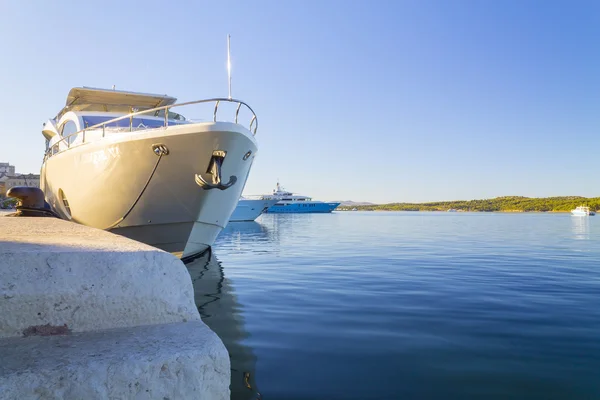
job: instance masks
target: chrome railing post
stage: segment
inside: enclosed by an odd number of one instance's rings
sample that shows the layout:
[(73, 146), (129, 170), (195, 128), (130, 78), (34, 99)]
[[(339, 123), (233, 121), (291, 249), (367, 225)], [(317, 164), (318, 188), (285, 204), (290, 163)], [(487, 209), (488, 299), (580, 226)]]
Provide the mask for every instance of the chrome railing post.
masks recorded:
[[(256, 120), (256, 115), (253, 115), (253, 116), (250, 123), (249, 129), (252, 133), (252, 127), (254, 123), (257, 119)], [(258, 122), (257, 121), (256, 126), (253, 132), (253, 133), (255, 136), (256, 132), (258, 126)]]
[(235, 118), (235, 122), (237, 125), (238, 120), (238, 116), (242, 103), (238, 103), (238, 106), (236, 110)]
[(215, 107), (213, 117), (213, 122), (217, 122), (216, 121), (217, 112), (220, 101), (221, 100), (217, 100), (215, 104)]
[(105, 135), (105, 124), (103, 124), (102, 127), (102, 136), (104, 139)]
[(164, 116), (165, 124), (165, 128), (168, 127), (168, 113), (169, 109), (167, 108), (163, 111), (165, 111)]
[(85, 143), (85, 136), (86, 130), (83, 130), (82, 135), (82, 143)]

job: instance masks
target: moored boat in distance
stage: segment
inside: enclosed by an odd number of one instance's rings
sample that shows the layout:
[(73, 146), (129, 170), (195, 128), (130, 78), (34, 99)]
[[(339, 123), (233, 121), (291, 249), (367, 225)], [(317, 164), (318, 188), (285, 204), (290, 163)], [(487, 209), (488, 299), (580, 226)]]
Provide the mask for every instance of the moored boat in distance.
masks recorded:
[(338, 202), (328, 202), (316, 201), (309, 197), (300, 195), (296, 195), (283, 189), (278, 182), (276, 187), (271, 195), (263, 195), (261, 199), (270, 200), (277, 200), (277, 203), (271, 207), (265, 212), (270, 213), (330, 213), (341, 204)]
[(279, 201), (274, 199), (269, 200), (265, 199), (251, 199), (242, 197), (239, 201), (228, 222), (234, 222), (253, 221), (266, 211), (272, 206), (276, 204)]
[(595, 212), (591, 210), (590, 209), (589, 207), (585, 206), (579, 206), (574, 209), (570, 211), (573, 216), (594, 216)]
[[(66, 105), (55, 118), (45, 123), (43, 130), (47, 148), (41, 169), (41, 187), (52, 210), (65, 219), (116, 233), (151, 245), (184, 257), (202, 252), (212, 244), (229, 219), (238, 202), (257, 151), (257, 143), (254, 137), (257, 127), (256, 115), (243, 101), (226, 98), (209, 99), (176, 104), (176, 99), (171, 96), (82, 87), (72, 89), (68, 94)], [(171, 110), (177, 107), (192, 105), (209, 106), (213, 117), (210, 121), (194, 122)], [(230, 104), (237, 108), (234, 122), (219, 120), (219, 104)], [(241, 106), (248, 115), (249, 127), (237, 123)]]

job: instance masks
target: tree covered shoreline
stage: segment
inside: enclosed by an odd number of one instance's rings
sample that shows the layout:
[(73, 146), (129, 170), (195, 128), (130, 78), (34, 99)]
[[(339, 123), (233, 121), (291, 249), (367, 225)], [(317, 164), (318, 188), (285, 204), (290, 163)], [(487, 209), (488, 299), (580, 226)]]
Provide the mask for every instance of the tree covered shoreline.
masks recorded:
[(591, 210), (600, 210), (600, 197), (588, 198), (577, 196), (554, 197), (542, 198), (531, 198), (519, 196), (506, 196), (490, 199), (459, 201), (449, 201), (418, 203), (396, 203), (354, 206), (339, 206), (340, 210), (354, 209), (366, 211), (447, 211), (451, 209), (458, 211), (483, 212), (568, 212), (578, 206), (583, 205), (590, 207)]

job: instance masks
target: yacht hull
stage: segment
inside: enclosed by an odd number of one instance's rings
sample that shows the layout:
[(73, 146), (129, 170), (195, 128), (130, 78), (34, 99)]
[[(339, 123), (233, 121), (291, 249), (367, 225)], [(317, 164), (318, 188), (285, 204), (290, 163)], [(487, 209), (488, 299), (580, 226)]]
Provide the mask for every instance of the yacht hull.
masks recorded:
[[(236, 124), (225, 122), (188, 124), (136, 132), (107, 134), (105, 138), (76, 146), (56, 154), (45, 161), (41, 171), (41, 184), (51, 208), (63, 218), (86, 225), (114, 232), (182, 256), (188, 256), (206, 250), (229, 220), (243, 189), (257, 150), (256, 141), (248, 130)], [(224, 184), (233, 176), (238, 179), (232, 186), (224, 190), (203, 188), (197, 182), (196, 173), (211, 183), (209, 168), (214, 151), (226, 152), (221, 168), (221, 176)], [(168, 152), (155, 151), (159, 144)], [(244, 157), (250, 151), (251, 157)]]
[(595, 214), (595, 212), (591, 211), (589, 213), (587, 212), (575, 211), (571, 211), (572, 216), (594, 216)]
[(277, 204), (269, 208), (266, 212), (269, 213), (330, 213), (338, 207), (340, 203), (332, 203), (310, 202), (297, 202), (283, 205)]
[(263, 213), (278, 202), (278, 200), (245, 199), (240, 199), (230, 219), (230, 222), (253, 221), (257, 218)]

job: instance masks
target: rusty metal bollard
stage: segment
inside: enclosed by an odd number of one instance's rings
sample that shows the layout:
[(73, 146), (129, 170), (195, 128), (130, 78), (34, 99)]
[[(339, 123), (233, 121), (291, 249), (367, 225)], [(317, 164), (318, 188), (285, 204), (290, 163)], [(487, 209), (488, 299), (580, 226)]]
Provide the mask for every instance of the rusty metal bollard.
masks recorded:
[(17, 211), (14, 213), (6, 215), (8, 217), (59, 217), (51, 209), (47, 207), (44, 194), (41, 189), (33, 187), (26, 187), (16, 186), (7, 191), (7, 197), (15, 198), (19, 201), (16, 207)]

